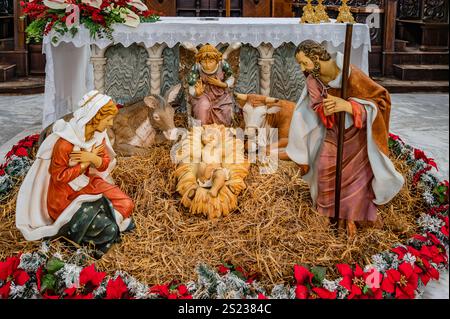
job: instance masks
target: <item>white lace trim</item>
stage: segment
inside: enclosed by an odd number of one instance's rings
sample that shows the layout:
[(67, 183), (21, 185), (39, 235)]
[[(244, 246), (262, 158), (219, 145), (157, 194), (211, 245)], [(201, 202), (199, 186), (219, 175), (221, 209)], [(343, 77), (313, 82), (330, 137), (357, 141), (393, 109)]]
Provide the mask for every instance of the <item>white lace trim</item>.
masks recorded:
[[(64, 42), (71, 42), (77, 47), (94, 44), (103, 49), (112, 44), (121, 44), (126, 47), (134, 43), (143, 43), (147, 48), (159, 43), (166, 43), (170, 48), (181, 42), (190, 42), (196, 45), (206, 43), (216, 45), (223, 43), (241, 42), (257, 47), (263, 43), (270, 43), (276, 48), (287, 42), (292, 42), (296, 45), (309, 38), (320, 42), (325, 41), (332, 43), (336, 47), (345, 42), (345, 25), (338, 23), (300, 24), (298, 18), (220, 18), (216, 21), (207, 21), (196, 18), (170, 17), (162, 17), (160, 22), (152, 23), (141, 23), (136, 29), (122, 24), (115, 25), (113, 35), (114, 41), (107, 39), (92, 39), (87, 29), (81, 26), (78, 33), (73, 38), (69, 33), (58, 37), (58, 41), (54, 45)], [(370, 51), (370, 34), (368, 25), (359, 23), (354, 25), (352, 46), (356, 49), (363, 45)], [(53, 30), (44, 39), (44, 44), (50, 44), (53, 37), (57, 35)]]

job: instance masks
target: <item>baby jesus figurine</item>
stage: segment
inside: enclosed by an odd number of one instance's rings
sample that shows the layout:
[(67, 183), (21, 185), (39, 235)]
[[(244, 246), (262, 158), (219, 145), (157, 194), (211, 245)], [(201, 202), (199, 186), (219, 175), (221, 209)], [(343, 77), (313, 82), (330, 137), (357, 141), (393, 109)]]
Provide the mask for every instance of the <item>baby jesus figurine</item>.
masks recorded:
[(217, 197), (219, 192), (225, 184), (225, 183), (229, 178), (230, 174), (228, 170), (221, 165), (223, 152), (222, 141), (222, 131), (214, 125), (214, 126), (205, 128), (202, 134), (201, 140), (203, 145), (202, 150), (202, 160), (199, 164), (197, 175), (199, 186), (211, 189), (207, 192), (213, 197)]

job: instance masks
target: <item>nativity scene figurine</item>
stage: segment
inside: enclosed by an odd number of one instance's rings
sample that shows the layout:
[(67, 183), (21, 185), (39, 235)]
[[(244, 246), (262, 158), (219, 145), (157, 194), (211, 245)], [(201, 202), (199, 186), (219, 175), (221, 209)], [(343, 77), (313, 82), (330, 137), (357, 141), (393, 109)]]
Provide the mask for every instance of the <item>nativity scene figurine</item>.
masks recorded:
[(99, 253), (107, 251), (111, 245), (120, 239), (119, 233), (134, 228), (131, 216), (134, 208), (134, 202), (114, 184), (111, 173), (116, 164), (116, 155), (106, 132), (108, 128), (112, 127), (119, 110), (110, 97), (94, 90), (84, 96), (70, 121), (58, 120), (53, 126), (52, 133), (42, 142), (36, 155), (36, 159), (24, 180), (18, 194), (16, 210), (16, 226), (27, 240), (36, 240), (44, 238), (65, 237), (79, 244), (94, 244)]
[(296, 58), (306, 76), (306, 84), (293, 116), (286, 152), (291, 159), (302, 167), (303, 180), (308, 182), (312, 198), (320, 214), (327, 217), (334, 217), (334, 205), (338, 126), (335, 115), (339, 112), (345, 112), (346, 121), (343, 150), (343, 161), (341, 195), (339, 218), (347, 222), (348, 234), (353, 237), (356, 233), (356, 222), (370, 221), (374, 223), (377, 219), (377, 206), (385, 204), (394, 198), (404, 184), (404, 178), (395, 168), (388, 156), (388, 141), (391, 99), (387, 90), (375, 82), (354, 65), (350, 66), (348, 82), (348, 93), (349, 99), (345, 100), (339, 97), (342, 82), (343, 56), (340, 52), (330, 53), (320, 44), (307, 39), (299, 45), (296, 51)]

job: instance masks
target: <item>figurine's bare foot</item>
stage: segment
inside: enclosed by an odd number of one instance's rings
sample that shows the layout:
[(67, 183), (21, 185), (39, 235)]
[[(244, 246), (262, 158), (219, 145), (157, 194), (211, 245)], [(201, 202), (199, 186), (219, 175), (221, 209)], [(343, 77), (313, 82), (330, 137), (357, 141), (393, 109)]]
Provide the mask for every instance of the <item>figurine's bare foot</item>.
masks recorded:
[(188, 192), (188, 198), (193, 199), (195, 195), (197, 188), (197, 187), (193, 188)]
[(356, 236), (357, 230), (356, 225), (354, 221), (347, 221), (347, 232), (348, 238), (354, 238)]
[(218, 195), (219, 190), (215, 188), (211, 188), (209, 191), (209, 194), (212, 196), (210, 197), (216, 198)]

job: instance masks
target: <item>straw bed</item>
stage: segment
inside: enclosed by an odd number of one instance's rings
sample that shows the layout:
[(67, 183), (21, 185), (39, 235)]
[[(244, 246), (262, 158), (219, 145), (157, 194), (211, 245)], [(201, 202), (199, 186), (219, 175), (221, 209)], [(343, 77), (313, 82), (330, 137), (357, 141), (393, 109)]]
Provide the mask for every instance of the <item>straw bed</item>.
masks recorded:
[[(311, 264), (329, 267), (328, 276), (336, 276), (335, 264), (356, 262), (362, 265), (369, 263), (372, 255), (388, 249), (395, 243), (402, 242), (416, 232), (416, 217), (426, 210), (418, 190), (407, 184), (390, 204), (378, 208), (384, 224), (381, 228), (359, 227), (357, 236), (349, 242), (343, 230), (338, 238), (326, 224), (324, 218), (312, 209), (308, 186), (301, 179), (295, 164), (291, 162), (280, 162), (278, 173), (270, 175), (260, 175), (256, 165), (252, 165), (247, 181), (248, 188), (239, 196), (238, 210), (226, 217), (211, 221), (201, 216), (192, 216), (181, 204), (174, 177), (175, 165), (171, 162), (169, 154), (171, 145), (168, 143), (153, 147), (146, 157), (119, 158), (114, 177), (119, 187), (135, 201), (134, 219), (137, 227), (133, 232), (123, 235), (121, 243), (116, 245), (101, 259), (96, 262), (98, 268), (112, 273), (116, 270), (123, 270), (151, 285), (163, 283), (178, 279), (184, 282), (196, 279), (195, 267), (200, 261), (216, 267), (224, 261), (242, 266), (246, 271), (260, 273), (260, 283), (269, 288), (274, 284), (293, 281), (293, 264)], [(14, 215), (17, 186), (7, 201), (0, 204), (0, 260), (21, 251), (26, 252), (39, 248), (40, 242), (26, 242), (15, 227)], [(52, 244), (67, 257), (74, 251), (74, 247), (56, 240)], [(407, 164), (398, 159), (393, 159), (397, 169), (405, 175), (408, 170)]]

